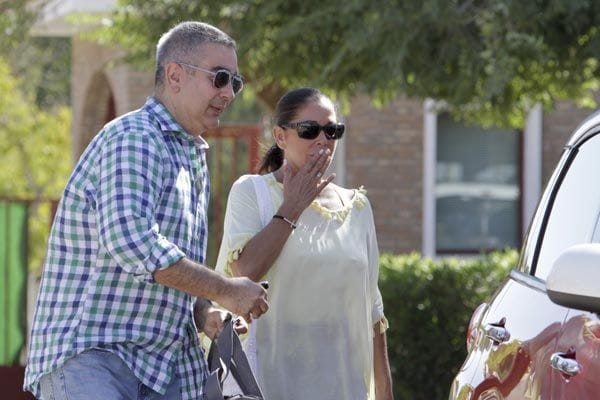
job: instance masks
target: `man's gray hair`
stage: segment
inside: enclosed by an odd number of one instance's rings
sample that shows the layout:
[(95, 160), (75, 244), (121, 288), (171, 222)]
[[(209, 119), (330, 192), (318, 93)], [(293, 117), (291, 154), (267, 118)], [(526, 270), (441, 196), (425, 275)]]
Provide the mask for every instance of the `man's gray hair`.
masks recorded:
[(155, 88), (162, 88), (164, 84), (164, 70), (167, 63), (175, 61), (190, 62), (189, 56), (198, 50), (200, 46), (206, 43), (212, 43), (221, 44), (236, 49), (236, 43), (228, 34), (209, 24), (195, 21), (186, 21), (178, 24), (162, 35), (157, 44), (155, 75)]

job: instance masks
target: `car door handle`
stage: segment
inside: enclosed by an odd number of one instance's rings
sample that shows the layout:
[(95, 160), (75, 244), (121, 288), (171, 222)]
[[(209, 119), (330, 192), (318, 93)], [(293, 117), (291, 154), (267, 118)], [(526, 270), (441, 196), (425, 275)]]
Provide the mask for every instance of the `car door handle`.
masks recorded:
[(484, 330), (485, 336), (492, 340), (496, 345), (507, 341), (510, 339), (510, 335), (509, 331), (505, 327), (505, 318), (503, 318), (497, 323), (490, 323), (485, 325)]
[(568, 354), (558, 352), (551, 355), (550, 359), (550, 363), (553, 368), (559, 371), (569, 377), (572, 377), (576, 375), (580, 372), (580, 366), (576, 359), (572, 358)]

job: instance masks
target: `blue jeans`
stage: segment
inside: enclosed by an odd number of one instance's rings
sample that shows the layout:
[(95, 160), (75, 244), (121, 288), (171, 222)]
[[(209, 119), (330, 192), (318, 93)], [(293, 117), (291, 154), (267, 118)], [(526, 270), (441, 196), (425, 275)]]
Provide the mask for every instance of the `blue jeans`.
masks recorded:
[(160, 400), (181, 400), (180, 385), (180, 378), (175, 375), (166, 392), (163, 396), (152, 390), (140, 382), (123, 361), (116, 355), (110, 352), (97, 349), (93, 349), (84, 352), (70, 359), (61, 367), (42, 377), (40, 382), (42, 395), (41, 400)]

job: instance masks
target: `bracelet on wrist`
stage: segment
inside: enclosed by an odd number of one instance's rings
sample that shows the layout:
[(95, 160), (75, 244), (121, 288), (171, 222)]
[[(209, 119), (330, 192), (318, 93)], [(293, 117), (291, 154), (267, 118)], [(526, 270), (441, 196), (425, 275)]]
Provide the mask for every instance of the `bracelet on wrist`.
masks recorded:
[(295, 222), (281, 215), (276, 214), (272, 216), (274, 217), (273, 218), (281, 219), (282, 220), (289, 224), (292, 229), (296, 229), (297, 226)]

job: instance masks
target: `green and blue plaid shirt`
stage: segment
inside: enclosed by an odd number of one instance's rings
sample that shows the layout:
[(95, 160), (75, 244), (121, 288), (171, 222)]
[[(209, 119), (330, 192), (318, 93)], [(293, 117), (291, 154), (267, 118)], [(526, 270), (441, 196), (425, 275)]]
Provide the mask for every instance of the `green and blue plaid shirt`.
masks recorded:
[(205, 154), (209, 146), (202, 138), (195, 139), (186, 133), (161, 103), (151, 96), (142, 108), (121, 117), (106, 125), (90, 144), (78, 162), (66, 186), (53, 225), (34, 317), (24, 388), (39, 396), (39, 378), (64, 364), (68, 359), (88, 349), (99, 348), (118, 354), (143, 384), (162, 394), (174, 376), (181, 376), (183, 399), (199, 399), (206, 379), (206, 366), (193, 321), (193, 298), (186, 293), (154, 283), (153, 272), (171, 265), (185, 256), (200, 263), (204, 263), (207, 235), (207, 211), (209, 196), (209, 180)]

